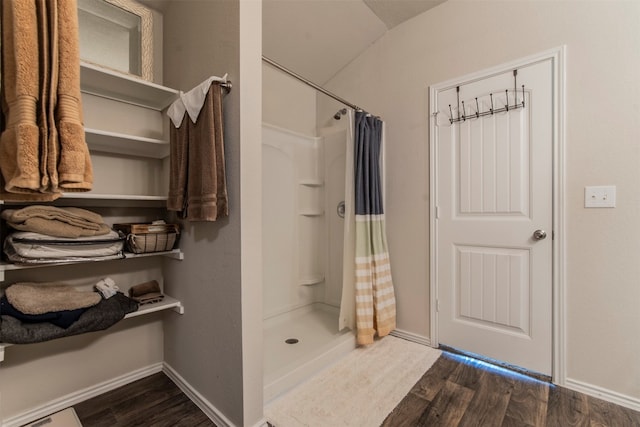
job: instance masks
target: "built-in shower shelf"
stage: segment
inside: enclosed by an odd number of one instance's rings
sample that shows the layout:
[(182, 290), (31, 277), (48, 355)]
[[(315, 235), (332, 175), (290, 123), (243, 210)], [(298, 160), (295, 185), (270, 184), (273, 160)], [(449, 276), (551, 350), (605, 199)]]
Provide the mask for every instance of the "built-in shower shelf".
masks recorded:
[(321, 283), (325, 281), (324, 275), (315, 275), (306, 277), (299, 279), (299, 284), (305, 286), (310, 286), (315, 285)]
[(309, 217), (321, 216), (324, 215), (324, 211), (322, 210), (304, 210), (299, 212), (299, 215)]
[(300, 180), (299, 183), (301, 185), (311, 187), (319, 187), (324, 186), (324, 182), (322, 180), (306, 179), (304, 180)]

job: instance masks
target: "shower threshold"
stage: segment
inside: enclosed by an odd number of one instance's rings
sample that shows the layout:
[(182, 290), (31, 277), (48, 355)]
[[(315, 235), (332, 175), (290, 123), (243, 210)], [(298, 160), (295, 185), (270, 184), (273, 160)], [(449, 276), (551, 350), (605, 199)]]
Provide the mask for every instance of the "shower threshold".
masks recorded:
[(264, 403), (266, 404), (314, 375), (337, 361), (356, 347), (355, 335), (349, 330), (337, 331), (339, 313), (337, 308), (321, 303), (316, 303), (264, 320)]

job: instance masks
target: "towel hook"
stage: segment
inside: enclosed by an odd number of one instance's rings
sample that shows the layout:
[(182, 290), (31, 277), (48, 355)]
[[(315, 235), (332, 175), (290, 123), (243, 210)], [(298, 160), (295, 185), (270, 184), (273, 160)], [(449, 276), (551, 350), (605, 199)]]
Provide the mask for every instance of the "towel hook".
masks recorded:
[(456, 87), (457, 97), (458, 115), (458, 121), (460, 121), (460, 86), (458, 86)]

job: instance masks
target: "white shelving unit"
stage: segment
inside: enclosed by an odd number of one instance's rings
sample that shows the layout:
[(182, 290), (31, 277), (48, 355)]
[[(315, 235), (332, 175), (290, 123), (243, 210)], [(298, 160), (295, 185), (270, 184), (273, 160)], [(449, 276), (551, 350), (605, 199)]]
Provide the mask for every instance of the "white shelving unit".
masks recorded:
[[(178, 91), (123, 73), (106, 69), (83, 61), (81, 65), (81, 92), (158, 111), (163, 111), (180, 95)], [(90, 152), (114, 153), (126, 156), (156, 159), (165, 159), (169, 154), (169, 142), (165, 140), (136, 136), (98, 129), (86, 128), (85, 133)], [(167, 197), (155, 195), (104, 194), (89, 193), (64, 193), (51, 204), (58, 206), (98, 207), (165, 208)], [(174, 310), (180, 314), (184, 314), (184, 307), (179, 300), (165, 295), (163, 301), (156, 303), (143, 305), (135, 312), (126, 315), (124, 319), (166, 310)], [(49, 264), (22, 265), (0, 262), (0, 283), (6, 280), (6, 273), (19, 270), (87, 263), (85, 261)], [(182, 260), (185, 256), (178, 248), (170, 251), (139, 254), (125, 253), (125, 259), (105, 260), (99, 262), (125, 262), (129, 259), (162, 256)], [(25, 202), (10, 202), (0, 200), (0, 208), (11, 206), (24, 206)], [(13, 344), (0, 343), (0, 362), (4, 361), (5, 349)]]
[(121, 262), (128, 259), (157, 256), (163, 256), (179, 260), (184, 260), (184, 254), (178, 249), (174, 249), (170, 251), (156, 252), (137, 254), (128, 252), (124, 252), (125, 258), (100, 261), (74, 261), (58, 263), (42, 264), (16, 264), (4, 262), (0, 262), (0, 282), (5, 281), (5, 272), (12, 271), (38, 268), (80, 264), (88, 262)]
[(115, 71), (109, 70), (89, 63), (81, 62), (81, 90), (86, 93), (136, 105), (160, 111), (169, 106), (179, 95), (179, 91), (150, 82), (141, 79), (134, 76)]
[[(97, 207), (137, 207), (162, 208), (166, 206), (167, 196), (141, 195), (119, 194), (105, 194), (89, 192), (84, 193), (63, 193), (59, 199), (49, 203), (55, 206)], [(0, 200), (0, 205), (13, 206), (24, 206), (25, 202), (17, 202)]]
[(162, 159), (169, 156), (169, 142), (164, 140), (135, 136), (89, 128), (85, 128), (85, 133), (86, 141), (90, 151), (121, 154), (132, 156), (145, 157), (157, 159)]
[[(137, 311), (125, 315), (124, 319), (126, 319), (150, 314), (155, 312), (167, 310), (172, 310), (180, 314), (184, 314), (184, 307), (180, 301), (174, 298), (167, 296), (165, 296), (162, 301), (155, 303), (141, 305)], [(8, 343), (0, 343), (0, 362), (4, 361), (6, 348), (15, 345)]]

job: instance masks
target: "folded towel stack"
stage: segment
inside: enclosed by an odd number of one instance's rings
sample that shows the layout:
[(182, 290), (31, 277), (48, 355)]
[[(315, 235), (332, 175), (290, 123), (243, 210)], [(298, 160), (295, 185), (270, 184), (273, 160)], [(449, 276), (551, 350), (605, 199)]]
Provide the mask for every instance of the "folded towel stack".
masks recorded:
[(154, 280), (147, 282), (132, 286), (129, 290), (129, 295), (133, 300), (137, 301), (140, 305), (152, 303), (161, 301), (164, 299), (164, 295), (161, 292), (160, 287), (157, 281)]
[(110, 227), (104, 223), (103, 218), (99, 214), (83, 209), (72, 207), (61, 208), (52, 206), (33, 205), (17, 210), (10, 209), (2, 211), (2, 218), (6, 220), (9, 226), (17, 230), (33, 232), (56, 237), (69, 238), (74, 238), (88, 236), (104, 235), (111, 231)]
[(123, 258), (124, 236), (110, 228), (99, 214), (83, 209), (70, 207), (66, 208), (34, 205), (17, 210), (9, 209), (2, 212), (2, 218), (6, 220), (8, 225), (18, 231), (11, 233), (4, 241), (4, 251), (10, 261), (22, 264), (48, 264), (75, 261), (87, 261)]
[(17, 283), (6, 288), (5, 294), (0, 300), (0, 315), (13, 317), (25, 323), (37, 323), (48, 322), (65, 329), (71, 326), (84, 312), (87, 308), (97, 305), (101, 299), (100, 294), (90, 291), (80, 291), (73, 287), (65, 284), (53, 283), (38, 284), (34, 283)]
[[(28, 307), (35, 304), (31, 300), (34, 295), (37, 302), (32, 308), (36, 311), (46, 310), (50, 294), (54, 294), (57, 308), (71, 308), (79, 306), (84, 306), (97, 297), (98, 303), (87, 307), (40, 314), (25, 314), (14, 307), (7, 294), (0, 299), (0, 342), (18, 344), (23, 344), (41, 342), (68, 336), (106, 329), (121, 320), (127, 314), (135, 311), (139, 308), (137, 303), (120, 292), (107, 299), (102, 299), (98, 293), (77, 291), (70, 287), (66, 289), (68, 296), (63, 302), (58, 297), (63, 293), (63, 289), (55, 289), (55, 284), (50, 288), (44, 284), (39, 284), (40, 290), (28, 289), (28, 293), (22, 294), (25, 290), (18, 286), (18, 299), (12, 297), (11, 301), (19, 305), (25, 303)], [(25, 295), (31, 295), (28, 301), (21, 301)], [(96, 294), (92, 298), (85, 294)], [(11, 290), (13, 285), (6, 289)]]

